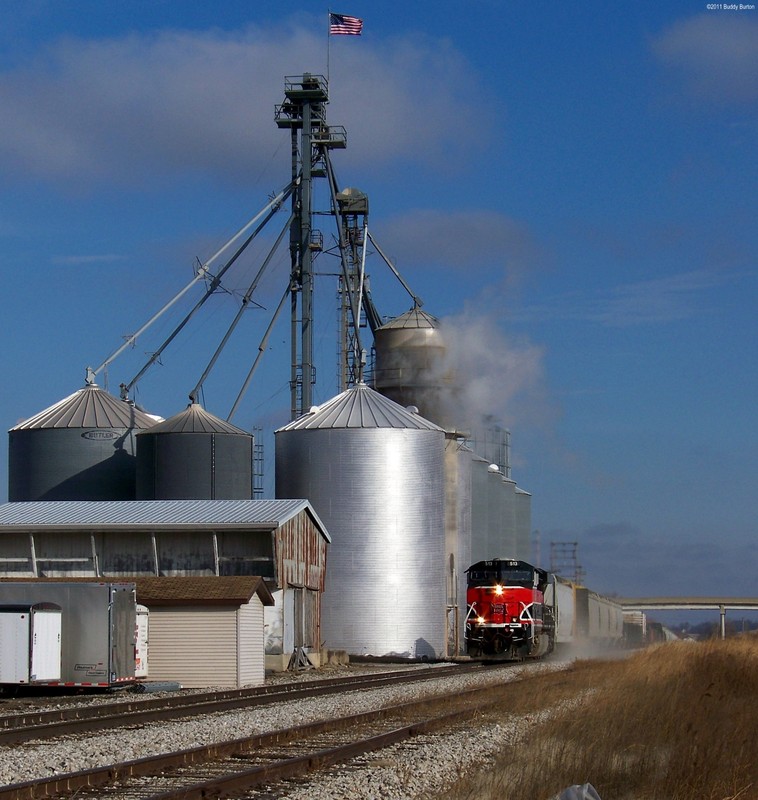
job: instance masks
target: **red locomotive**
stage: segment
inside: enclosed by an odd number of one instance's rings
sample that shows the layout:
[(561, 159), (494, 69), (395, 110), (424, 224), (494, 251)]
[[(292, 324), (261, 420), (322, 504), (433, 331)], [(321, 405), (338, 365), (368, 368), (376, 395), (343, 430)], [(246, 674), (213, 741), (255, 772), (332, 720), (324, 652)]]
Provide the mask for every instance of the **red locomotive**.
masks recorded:
[(548, 573), (521, 560), (493, 559), (477, 562), (467, 570), (467, 598), (466, 641), (468, 654), (473, 657), (485, 656), (507, 658), (541, 657), (553, 650), (555, 629), (552, 606), (545, 603), (545, 593), (551, 580)]

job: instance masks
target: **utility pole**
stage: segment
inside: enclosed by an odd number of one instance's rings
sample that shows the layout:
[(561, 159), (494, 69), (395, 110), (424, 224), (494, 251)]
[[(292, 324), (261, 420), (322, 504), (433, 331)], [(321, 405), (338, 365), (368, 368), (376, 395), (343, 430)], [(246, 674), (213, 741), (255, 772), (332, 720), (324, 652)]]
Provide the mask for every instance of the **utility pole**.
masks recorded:
[(582, 585), (585, 575), (585, 571), (578, 561), (578, 542), (550, 542), (550, 572), (575, 582)]

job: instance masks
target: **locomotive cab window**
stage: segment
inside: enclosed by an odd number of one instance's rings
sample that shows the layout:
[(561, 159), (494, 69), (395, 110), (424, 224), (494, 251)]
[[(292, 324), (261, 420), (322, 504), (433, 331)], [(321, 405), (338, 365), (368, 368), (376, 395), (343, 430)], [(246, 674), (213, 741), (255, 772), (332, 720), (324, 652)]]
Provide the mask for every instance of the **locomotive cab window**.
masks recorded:
[(503, 583), (510, 585), (522, 585), (532, 586), (534, 582), (534, 573), (530, 570), (503, 570), (501, 579)]

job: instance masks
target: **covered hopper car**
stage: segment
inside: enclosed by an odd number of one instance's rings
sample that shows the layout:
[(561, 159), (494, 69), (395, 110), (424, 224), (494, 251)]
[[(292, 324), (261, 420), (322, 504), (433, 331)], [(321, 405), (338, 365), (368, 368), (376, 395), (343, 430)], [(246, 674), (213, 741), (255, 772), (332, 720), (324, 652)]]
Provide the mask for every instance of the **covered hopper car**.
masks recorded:
[(467, 571), (467, 613), (465, 626), (466, 648), (470, 657), (537, 658), (550, 653), (559, 645), (569, 644), (611, 646), (622, 643), (623, 633), (623, 609), (612, 600), (521, 560), (496, 558), (475, 563)]

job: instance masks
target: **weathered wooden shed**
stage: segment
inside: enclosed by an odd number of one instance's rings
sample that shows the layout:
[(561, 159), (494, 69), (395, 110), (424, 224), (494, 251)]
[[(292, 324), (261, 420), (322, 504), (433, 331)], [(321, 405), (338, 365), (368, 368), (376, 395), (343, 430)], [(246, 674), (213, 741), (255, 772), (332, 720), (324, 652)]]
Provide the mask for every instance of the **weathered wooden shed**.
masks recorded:
[(265, 677), (264, 633), (264, 608), (274, 606), (274, 600), (262, 578), (242, 576), (230, 577), (164, 577), (135, 579), (138, 603), (149, 608), (149, 681), (178, 681), (184, 688), (205, 688), (210, 687), (233, 688), (263, 684)]
[(110, 578), (131, 580), (143, 577), (263, 577), (276, 602), (264, 610), (266, 668), (285, 670), (293, 658), (301, 661), (305, 655), (315, 666), (320, 664), (321, 595), (324, 588), (329, 533), (307, 500), (176, 500), (20, 502), (0, 504), (0, 578)]

